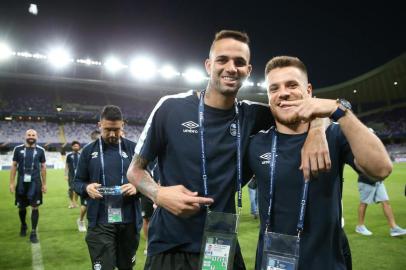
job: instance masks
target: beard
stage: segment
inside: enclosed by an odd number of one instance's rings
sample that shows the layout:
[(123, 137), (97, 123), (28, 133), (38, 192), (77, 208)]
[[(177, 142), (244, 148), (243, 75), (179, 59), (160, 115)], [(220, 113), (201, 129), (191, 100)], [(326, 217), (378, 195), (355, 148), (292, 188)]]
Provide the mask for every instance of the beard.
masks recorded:
[(27, 140), (26, 138), (26, 143), (30, 145), (32, 145), (36, 143), (36, 139), (28, 138)]
[(282, 113), (280, 112), (276, 112), (278, 111), (271, 107), (271, 111), (273, 116), (275, 120), (276, 121), (284, 125), (289, 126), (296, 126), (302, 123), (303, 122), (299, 119), (297, 117), (294, 113), (289, 113), (289, 112), (282, 115)]
[(237, 94), (242, 85), (242, 79), (239, 79), (235, 86), (229, 86), (222, 84), (221, 80), (222, 79), (218, 77), (210, 82), (210, 88), (217, 90), (217, 92), (218, 92), (225, 96), (234, 96), (234, 98)]
[(108, 137), (107, 139), (106, 137), (106, 142), (110, 144), (117, 144), (119, 142), (119, 138), (117, 137)]

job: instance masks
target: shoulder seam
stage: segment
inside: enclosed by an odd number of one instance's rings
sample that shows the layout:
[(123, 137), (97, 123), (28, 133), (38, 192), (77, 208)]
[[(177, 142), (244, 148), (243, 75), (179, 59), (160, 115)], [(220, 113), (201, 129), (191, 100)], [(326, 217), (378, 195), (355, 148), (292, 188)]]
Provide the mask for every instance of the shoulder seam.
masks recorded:
[(168, 95), (161, 98), (156, 105), (151, 113), (137, 142), (134, 153), (137, 155), (140, 153), (143, 146), (149, 130), (151, 126), (152, 120), (156, 112), (162, 105), (166, 100), (174, 98), (185, 98), (194, 94), (194, 90), (189, 90), (189, 91), (182, 93), (172, 95)]

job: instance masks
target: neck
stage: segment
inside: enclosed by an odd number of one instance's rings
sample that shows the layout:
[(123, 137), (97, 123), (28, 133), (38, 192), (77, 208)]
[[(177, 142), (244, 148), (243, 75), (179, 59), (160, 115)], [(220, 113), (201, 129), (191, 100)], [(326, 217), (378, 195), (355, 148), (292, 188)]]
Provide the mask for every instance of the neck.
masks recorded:
[(235, 96), (230, 96), (224, 95), (215, 90), (208, 87), (205, 93), (204, 102), (207, 105), (214, 108), (225, 110), (230, 109), (234, 106)]
[(293, 135), (298, 134), (302, 134), (308, 131), (309, 127), (309, 123), (300, 122), (300, 123), (289, 124), (284, 124), (277, 121), (276, 122), (276, 127), (279, 133)]
[(31, 145), (27, 143), (25, 143), (25, 147), (30, 148), (34, 148), (35, 146), (35, 144), (31, 144)]

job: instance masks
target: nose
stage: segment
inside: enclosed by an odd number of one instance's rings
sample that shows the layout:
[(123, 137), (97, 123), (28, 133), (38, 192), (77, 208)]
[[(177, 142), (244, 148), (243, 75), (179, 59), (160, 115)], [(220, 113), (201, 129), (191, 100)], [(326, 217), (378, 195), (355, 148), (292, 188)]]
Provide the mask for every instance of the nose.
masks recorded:
[(235, 73), (237, 72), (237, 68), (234, 62), (234, 61), (231, 60), (227, 62), (225, 68), (226, 71), (230, 73)]
[(287, 88), (283, 86), (283, 87), (280, 88), (279, 94), (279, 98), (285, 100), (287, 100), (289, 98), (290, 94), (290, 93), (287, 89)]

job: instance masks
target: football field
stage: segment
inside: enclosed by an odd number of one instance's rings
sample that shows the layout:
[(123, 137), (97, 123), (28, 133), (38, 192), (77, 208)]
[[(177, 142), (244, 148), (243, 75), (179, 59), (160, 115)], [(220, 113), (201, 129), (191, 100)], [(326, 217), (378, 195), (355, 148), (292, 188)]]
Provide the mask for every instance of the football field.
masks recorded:
[[(44, 195), (44, 204), (40, 207), (39, 232), (40, 245), (30, 245), (28, 237), (22, 238), (18, 235), (20, 226), (17, 209), (14, 205), (14, 196), (9, 193), (9, 171), (0, 171), (0, 270), (25, 269), (62, 269), (66, 270), (91, 269), (87, 247), (85, 243), (85, 234), (78, 232), (76, 224), (80, 209), (68, 209), (67, 184), (63, 177), (63, 170), (48, 170), (48, 193)], [(344, 206), (345, 227), (351, 246), (353, 261), (353, 268), (357, 270), (370, 269), (406, 269), (406, 237), (393, 238), (389, 236), (389, 229), (380, 205), (372, 205), (368, 207), (366, 218), (366, 225), (374, 234), (369, 237), (361, 236), (354, 232), (357, 220), (358, 194), (357, 188), (356, 175), (351, 168), (346, 166), (343, 202)], [(406, 163), (394, 165), (393, 173), (385, 182), (397, 223), (402, 227), (406, 227), (406, 199), (404, 192), (406, 181)], [(239, 239), (246, 264), (248, 270), (253, 269), (254, 263), (259, 223), (250, 216), (248, 193), (245, 188), (243, 200), (244, 207), (240, 225)], [(146, 239), (142, 236), (137, 255), (137, 266), (133, 269), (143, 269), (145, 258), (143, 254)], [(28, 210), (27, 222), (30, 229), (30, 215)]]

